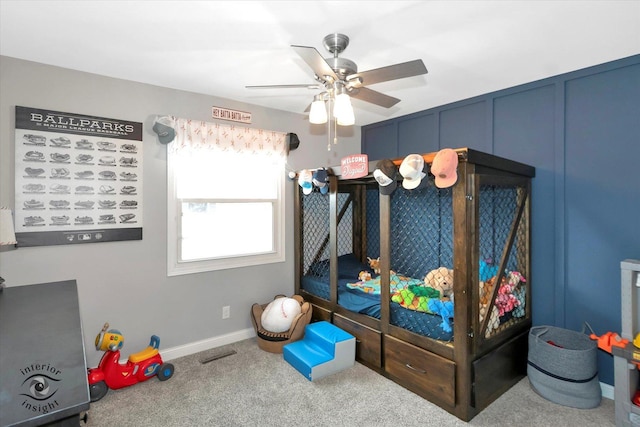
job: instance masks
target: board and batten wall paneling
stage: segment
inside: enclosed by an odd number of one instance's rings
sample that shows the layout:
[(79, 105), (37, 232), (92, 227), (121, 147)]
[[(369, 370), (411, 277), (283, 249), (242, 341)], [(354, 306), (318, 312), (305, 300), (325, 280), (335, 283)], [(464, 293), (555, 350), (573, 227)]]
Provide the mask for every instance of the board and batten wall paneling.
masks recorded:
[(437, 123), (437, 115), (433, 113), (429, 114), (414, 115), (404, 120), (398, 122), (398, 157), (405, 156), (409, 154), (430, 152), (438, 150)]
[(487, 109), (490, 104), (490, 100), (483, 100), (474, 103), (456, 106), (455, 108), (447, 109), (440, 112), (440, 131), (439, 136), (440, 148), (454, 148), (465, 147), (470, 148), (489, 153), (493, 152), (490, 141), (487, 137), (487, 129), (489, 125), (487, 122)]
[(398, 151), (398, 146), (397, 123), (394, 121), (388, 121), (366, 129), (363, 128), (362, 132), (366, 132), (367, 134), (363, 136), (362, 152), (368, 154), (369, 160), (378, 160), (386, 158), (396, 158)]
[[(640, 64), (570, 80), (566, 83), (566, 175), (566, 255), (565, 312), (567, 329), (580, 330), (586, 321), (600, 334), (610, 331), (619, 332), (621, 327), (620, 306), (620, 263), (623, 259), (640, 257)], [(600, 353), (599, 376), (609, 382), (614, 375), (609, 355)]]
[(555, 298), (555, 284), (554, 269), (547, 267), (555, 264), (555, 230), (554, 225), (555, 199), (548, 196), (555, 192), (554, 160), (555, 156), (555, 119), (556, 85), (546, 85), (537, 88), (496, 97), (493, 103), (493, 140), (494, 154), (503, 157), (520, 161), (536, 167), (536, 176), (532, 183), (532, 227), (534, 231), (531, 246), (532, 260), (536, 260), (532, 265), (531, 280), (535, 285), (535, 290), (532, 294), (533, 320), (534, 324), (554, 319), (557, 304), (563, 304), (562, 299)]

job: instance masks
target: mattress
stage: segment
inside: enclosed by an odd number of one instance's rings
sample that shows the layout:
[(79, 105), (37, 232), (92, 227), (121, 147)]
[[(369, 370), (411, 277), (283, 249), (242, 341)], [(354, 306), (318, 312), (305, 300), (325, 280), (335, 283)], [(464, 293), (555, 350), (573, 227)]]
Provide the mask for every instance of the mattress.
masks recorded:
[[(380, 295), (366, 293), (359, 290), (347, 288), (347, 283), (352, 283), (357, 280), (360, 271), (367, 271), (373, 274), (368, 265), (359, 262), (353, 254), (338, 256), (338, 304), (348, 310), (380, 319), (381, 312)], [(395, 302), (390, 302), (390, 324), (397, 326), (417, 334), (430, 337), (438, 340), (453, 341), (453, 332), (448, 332), (443, 329), (443, 320), (440, 316), (408, 309)], [(313, 295), (326, 300), (330, 299), (329, 260), (323, 260), (313, 264), (307, 271), (307, 274), (301, 278), (301, 289)], [(453, 329), (453, 319), (448, 319), (449, 324)]]

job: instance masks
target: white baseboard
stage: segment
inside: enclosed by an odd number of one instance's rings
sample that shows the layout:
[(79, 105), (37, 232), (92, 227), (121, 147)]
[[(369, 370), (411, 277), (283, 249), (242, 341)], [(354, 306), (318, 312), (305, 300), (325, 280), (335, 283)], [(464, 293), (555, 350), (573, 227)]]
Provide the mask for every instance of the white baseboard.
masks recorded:
[[(230, 344), (247, 339), (252, 338), (256, 336), (254, 329), (250, 328), (232, 333), (211, 338), (167, 349), (162, 349), (162, 356), (163, 360), (170, 360), (186, 356), (211, 349)], [(602, 393), (602, 397), (607, 399), (614, 400), (614, 387), (605, 383), (600, 382)]]
[(204, 351), (251, 338), (256, 336), (255, 332), (253, 328), (249, 328), (228, 334), (210, 338), (203, 340), (175, 347), (164, 349), (161, 350), (163, 360), (170, 360)]
[(609, 385), (605, 383), (600, 382), (600, 384), (602, 392), (602, 397), (607, 399), (614, 400), (614, 386)]

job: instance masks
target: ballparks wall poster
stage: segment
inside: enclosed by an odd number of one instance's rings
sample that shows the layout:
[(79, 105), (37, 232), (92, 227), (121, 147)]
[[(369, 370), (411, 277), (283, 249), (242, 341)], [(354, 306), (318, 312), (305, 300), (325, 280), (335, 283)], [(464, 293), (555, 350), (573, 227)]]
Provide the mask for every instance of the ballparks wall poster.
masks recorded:
[(142, 123), (16, 106), (15, 153), (15, 219), (16, 235), (19, 246), (40, 246), (90, 243), (142, 239)]

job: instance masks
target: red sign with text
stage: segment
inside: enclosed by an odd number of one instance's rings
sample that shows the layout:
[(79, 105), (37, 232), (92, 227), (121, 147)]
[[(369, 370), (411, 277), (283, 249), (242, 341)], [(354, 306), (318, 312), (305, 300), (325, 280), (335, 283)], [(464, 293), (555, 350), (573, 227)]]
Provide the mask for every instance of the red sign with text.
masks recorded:
[(363, 177), (368, 174), (368, 155), (364, 154), (357, 154), (353, 155), (347, 156), (341, 159), (341, 175), (343, 179), (353, 179)]

